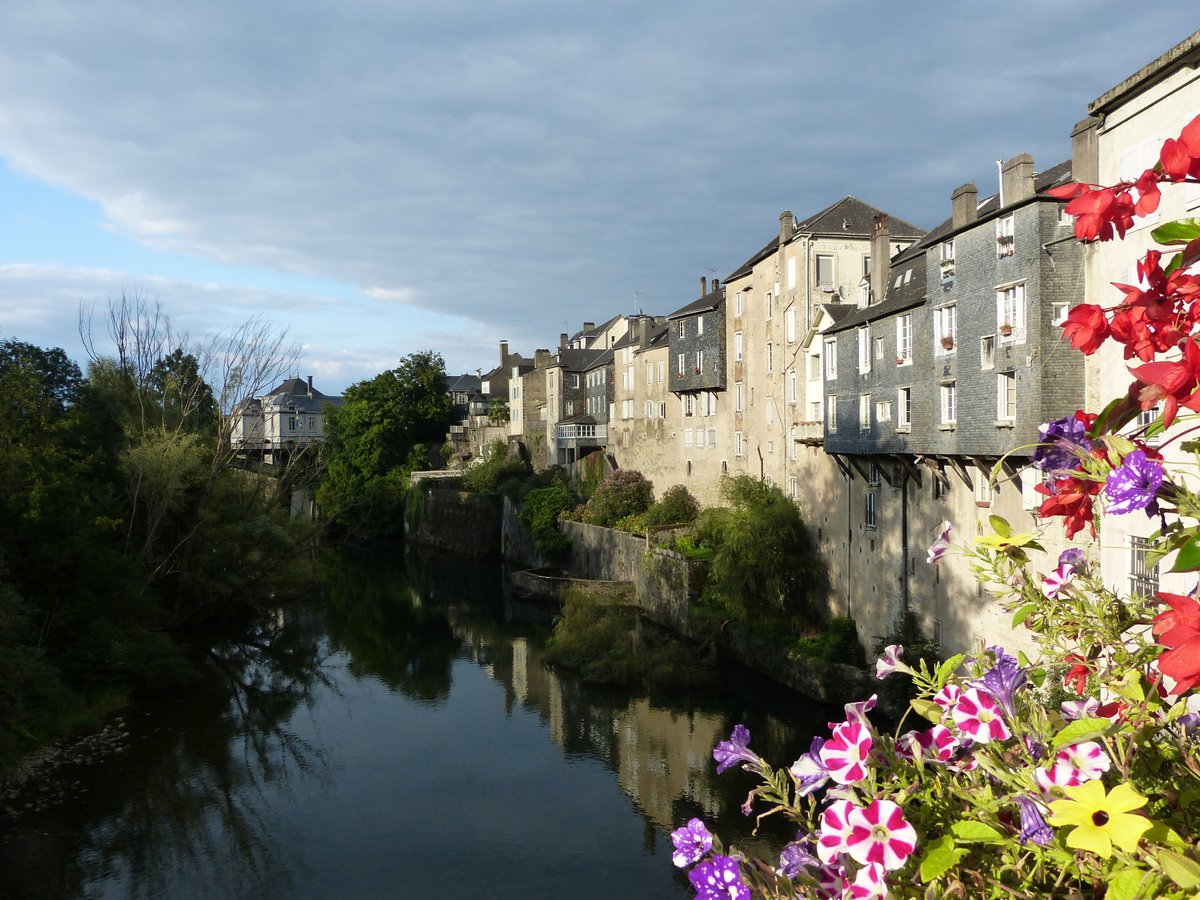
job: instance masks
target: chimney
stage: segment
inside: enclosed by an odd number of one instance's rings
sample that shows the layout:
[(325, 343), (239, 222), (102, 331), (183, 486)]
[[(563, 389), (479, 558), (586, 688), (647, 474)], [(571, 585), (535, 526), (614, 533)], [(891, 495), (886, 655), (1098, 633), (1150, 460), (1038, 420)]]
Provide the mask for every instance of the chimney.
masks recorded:
[(507, 369), (509, 364), (509, 352), (508, 343), (505, 339), (499, 342), (500, 356), (500, 367), (503, 369)]
[(1002, 167), (1002, 190), (1004, 205), (1011, 205), (1027, 199), (1034, 195), (1034, 159), (1029, 153), (1021, 153), (1004, 163)]
[(593, 331), (595, 327), (595, 322), (586, 322), (586, 320), (583, 324), (583, 331), (585, 335)]
[(871, 302), (877, 303), (882, 301), (886, 294), (890, 272), (890, 231), (888, 227), (886, 215), (876, 215), (875, 219), (871, 245)]
[(1098, 159), (1098, 132), (1101, 120), (1096, 117), (1089, 117), (1076, 124), (1071, 133), (1071, 143), (1072, 153), (1071, 157), (1072, 179), (1080, 183), (1093, 184), (1099, 182)]
[(313, 376), (307, 376), (307, 394), (309, 399), (313, 399)]
[(699, 280), (700, 290), (699, 296), (702, 297), (706, 296), (708, 292), (707, 284), (707, 280), (706, 276), (701, 275)]
[(967, 183), (955, 189), (952, 193), (952, 229), (957, 229), (973, 222), (977, 218), (978, 190), (974, 183)]
[(781, 214), (779, 219), (780, 223), (780, 237), (779, 244), (781, 248), (793, 239), (795, 232), (795, 222), (793, 213), (789, 210), (784, 210)]
[(720, 282), (719, 278), (714, 277), (712, 285), (712, 290), (715, 294), (720, 288)]
[(567, 347), (569, 337), (567, 333), (560, 333), (559, 349), (563, 349)]
[(647, 317), (640, 317), (638, 324), (638, 346), (639, 350), (644, 350), (648, 348), (652, 324), (652, 320)]
[(535, 368), (540, 369), (547, 367), (550, 363), (551, 359), (551, 355), (549, 349), (535, 349)]

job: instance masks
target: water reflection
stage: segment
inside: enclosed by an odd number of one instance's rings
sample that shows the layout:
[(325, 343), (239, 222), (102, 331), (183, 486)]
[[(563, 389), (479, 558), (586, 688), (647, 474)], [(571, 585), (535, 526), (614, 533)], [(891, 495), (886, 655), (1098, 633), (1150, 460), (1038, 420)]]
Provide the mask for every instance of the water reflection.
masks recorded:
[[(735, 672), (723, 672), (720, 692), (648, 697), (587, 686), (543, 663), (542, 649), (553, 611), (513, 601), (498, 566), (411, 555), (407, 560), (342, 557), (322, 572), (322, 603), (283, 611), (249, 627), (230, 627), (196, 649), (203, 677), (183, 695), (154, 698), (130, 710), (129, 752), (55, 775), (87, 789), (58, 807), (0, 824), (0, 895), (19, 897), (129, 897), (476, 896), (485, 883), (487, 896), (688, 896), (684, 879), (670, 867), (667, 833), (691, 815), (701, 815), (744, 844), (752, 824), (737, 811), (753, 781), (742, 772), (716, 777), (710, 749), (739, 721), (749, 724), (758, 751), (780, 763), (791, 760), (831, 715), (797, 697)], [(579, 872), (604, 866), (603, 884), (579, 884)], [(459, 785), (469, 789), (470, 803), (460, 802)]]

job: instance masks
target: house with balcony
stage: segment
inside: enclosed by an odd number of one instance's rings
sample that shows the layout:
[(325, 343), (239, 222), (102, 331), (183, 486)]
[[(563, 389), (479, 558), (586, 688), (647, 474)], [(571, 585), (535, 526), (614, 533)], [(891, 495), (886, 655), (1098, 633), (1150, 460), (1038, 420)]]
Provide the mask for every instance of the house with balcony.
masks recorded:
[[(965, 559), (951, 556), (932, 571), (920, 568), (938, 523), (949, 520), (961, 535), (975, 535), (993, 513), (1008, 519), (1017, 531), (1035, 528), (1033, 512), (1041, 502), (1030, 470), (1024, 470), (1043, 423), (1073, 412), (1083, 402), (1084, 358), (1062, 342), (1058, 324), (1078, 297), (1083, 273), (1082, 253), (1061, 210), (1063, 204), (1043, 192), (1070, 179), (1069, 163), (1038, 172), (1027, 153), (1005, 162), (1000, 191), (980, 201), (974, 184), (953, 191), (951, 218), (890, 260), (878, 252), (872, 262), (876, 290), (871, 302), (831, 326), (823, 336), (824, 450), (841, 469), (845, 484), (845, 537), (831, 559), (835, 570), (875, 572), (871, 580), (842, 579), (838, 586), (860, 626), (895, 622), (907, 611), (949, 653), (1001, 638), (1022, 647), (1027, 638), (1011, 631), (1004, 610), (983, 596)], [(880, 635), (863, 633), (867, 646)]]

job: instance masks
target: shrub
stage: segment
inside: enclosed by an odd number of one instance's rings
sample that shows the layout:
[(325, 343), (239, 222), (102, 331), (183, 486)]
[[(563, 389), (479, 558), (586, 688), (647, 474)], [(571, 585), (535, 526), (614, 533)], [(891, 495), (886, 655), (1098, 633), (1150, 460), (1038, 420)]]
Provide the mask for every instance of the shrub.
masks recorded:
[(531, 529), (535, 551), (548, 561), (557, 561), (566, 556), (570, 546), (569, 540), (557, 530), (557, 524), (560, 514), (569, 507), (572, 501), (565, 487), (560, 484), (531, 490), (525, 497), (518, 519)]
[(673, 485), (644, 513), (644, 523), (649, 528), (657, 528), (674, 525), (689, 524), (695, 520), (700, 510), (698, 503), (684, 485)]
[(653, 502), (653, 491), (651, 483), (637, 470), (617, 469), (597, 488), (588, 502), (584, 520), (589, 524), (609, 527), (625, 517), (645, 512)]
[(520, 484), (530, 472), (528, 464), (518, 459), (509, 458), (506, 443), (496, 440), (490, 447), (487, 454), (483, 460), (474, 464), (463, 473), (462, 485), (465, 490), (487, 494), (511, 494), (519, 490)]

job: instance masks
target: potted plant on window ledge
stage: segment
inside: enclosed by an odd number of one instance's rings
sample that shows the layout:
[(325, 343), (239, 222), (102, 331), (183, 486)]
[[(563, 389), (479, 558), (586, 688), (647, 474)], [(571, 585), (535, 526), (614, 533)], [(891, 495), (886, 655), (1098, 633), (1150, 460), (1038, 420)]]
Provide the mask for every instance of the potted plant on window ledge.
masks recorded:
[(945, 335), (940, 338), (942, 348), (948, 351), (953, 349), (954, 345), (954, 337), (950, 335)]
[(998, 329), (1000, 335), (1006, 337), (1011, 336), (1014, 330), (1013, 325), (1009, 322), (1003, 322)]

